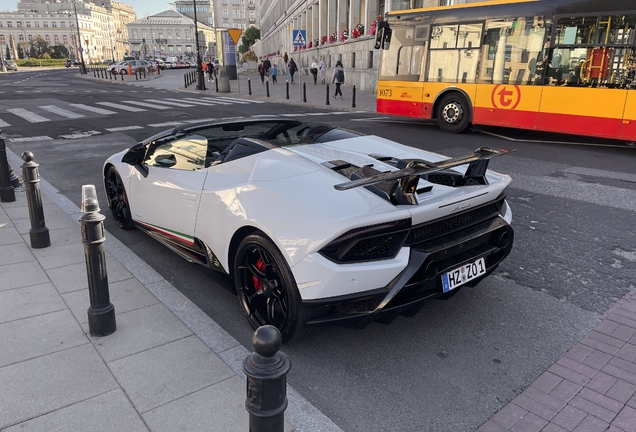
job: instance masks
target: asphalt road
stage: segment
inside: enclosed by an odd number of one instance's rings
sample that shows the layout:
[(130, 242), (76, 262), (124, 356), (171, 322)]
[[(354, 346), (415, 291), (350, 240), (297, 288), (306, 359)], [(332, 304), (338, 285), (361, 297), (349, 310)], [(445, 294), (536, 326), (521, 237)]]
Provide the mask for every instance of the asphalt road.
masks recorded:
[[(322, 330), (284, 349), (294, 362), (287, 382), (345, 431), (474, 431), (543, 372), (595, 324), (602, 313), (633, 287), (636, 279), (636, 235), (633, 228), (636, 211), (636, 149), (628, 146), (600, 145), (594, 140), (585, 140), (588, 145), (547, 143), (523, 141), (525, 135), (517, 131), (513, 142), (485, 133), (446, 135), (435, 126), (412, 121), (382, 120), (373, 114), (318, 115), (311, 119), (392, 138), (413, 146), (453, 156), (486, 146), (520, 149), (517, 153), (492, 160), (491, 168), (514, 177), (507, 197), (512, 208), (515, 237), (513, 252), (493, 276), (474, 288), (461, 289), (451, 300), (429, 302), (415, 318), (400, 317), (390, 325), (372, 324), (362, 331), (341, 327)], [(200, 106), (133, 112), (103, 104), (123, 104), (128, 101), (180, 99), (193, 96), (148, 88), (124, 87), (73, 79), (74, 70), (0, 75), (0, 119), (11, 126), (0, 126), (11, 150), (18, 154), (26, 150), (34, 151), (42, 176), (78, 205), (82, 184), (101, 184), (101, 164), (109, 155), (168, 127), (165, 123), (203, 118), (322, 112), (317, 109), (267, 103)], [(245, 346), (249, 348), (252, 332), (226, 279), (221, 275), (186, 262), (139, 231), (125, 232), (117, 229), (105, 207), (106, 228), (178, 288)], [(21, 108), (51, 120), (34, 123), (15, 114)], [(87, 111), (69, 104), (82, 104), (114, 111), (112, 115)], [(51, 106), (82, 113), (86, 117), (69, 119)], [(547, 135), (528, 134), (534, 141), (555, 138)], [(36, 136), (53, 138), (28, 141), (23, 139)], [(102, 190), (98, 188), (103, 208), (106, 202)]]

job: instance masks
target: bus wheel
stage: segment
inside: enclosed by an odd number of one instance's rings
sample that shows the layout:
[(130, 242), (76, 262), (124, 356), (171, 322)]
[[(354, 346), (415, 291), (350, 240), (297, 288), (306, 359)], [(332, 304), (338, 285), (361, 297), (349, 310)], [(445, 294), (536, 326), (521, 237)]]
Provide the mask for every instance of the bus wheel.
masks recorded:
[(464, 96), (455, 92), (443, 96), (438, 106), (437, 113), (437, 122), (442, 130), (449, 133), (460, 133), (466, 130), (470, 126), (469, 117), (470, 118), (468, 104)]

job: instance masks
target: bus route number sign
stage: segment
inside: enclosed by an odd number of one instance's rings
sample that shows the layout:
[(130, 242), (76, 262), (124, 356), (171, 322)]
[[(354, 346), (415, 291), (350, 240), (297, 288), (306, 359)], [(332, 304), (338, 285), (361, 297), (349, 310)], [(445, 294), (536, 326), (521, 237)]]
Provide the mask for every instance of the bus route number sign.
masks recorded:
[(382, 97), (392, 97), (392, 90), (390, 89), (380, 89), (379, 92), (379, 96)]

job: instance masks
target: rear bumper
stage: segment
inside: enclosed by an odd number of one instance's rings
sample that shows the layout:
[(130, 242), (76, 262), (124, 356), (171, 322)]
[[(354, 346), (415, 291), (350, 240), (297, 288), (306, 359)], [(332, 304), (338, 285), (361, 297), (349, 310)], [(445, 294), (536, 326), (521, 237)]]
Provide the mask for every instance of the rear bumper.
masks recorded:
[(408, 265), (384, 287), (373, 291), (346, 296), (302, 301), (305, 307), (321, 307), (330, 311), (327, 316), (307, 322), (308, 327), (323, 327), (333, 325), (352, 324), (358, 327), (363, 327), (373, 321), (388, 323), (401, 314), (411, 316), (418, 312), (427, 300), (438, 298), (450, 298), (457, 292), (458, 288), (444, 294), (441, 275), (464, 264), (483, 258), (486, 264), (486, 274), (463, 285), (469, 287), (475, 286), (484, 278), (491, 274), (496, 268), (509, 254), (512, 248), (514, 233), (512, 228), (502, 217), (496, 217), (438, 239), (411, 246)]

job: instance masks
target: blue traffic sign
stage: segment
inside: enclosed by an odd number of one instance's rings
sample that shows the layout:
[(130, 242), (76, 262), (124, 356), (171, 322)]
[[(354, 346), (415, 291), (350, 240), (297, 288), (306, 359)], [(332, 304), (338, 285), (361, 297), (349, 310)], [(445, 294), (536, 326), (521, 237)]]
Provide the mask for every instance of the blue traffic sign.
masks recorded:
[(293, 30), (293, 46), (305, 46), (306, 44), (306, 30)]

